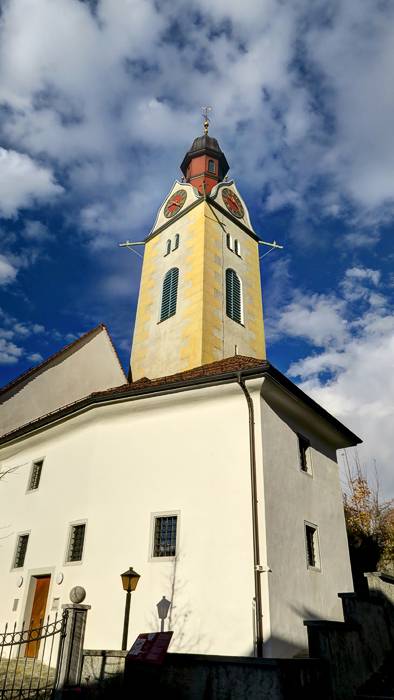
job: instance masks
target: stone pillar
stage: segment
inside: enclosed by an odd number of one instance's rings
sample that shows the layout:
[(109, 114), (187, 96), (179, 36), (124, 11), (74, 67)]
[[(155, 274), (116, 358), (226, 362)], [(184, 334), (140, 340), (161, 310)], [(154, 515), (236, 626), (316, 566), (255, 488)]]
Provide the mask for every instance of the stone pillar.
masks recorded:
[[(68, 616), (62, 656), (60, 663), (58, 679), (58, 689), (61, 690), (66, 687), (78, 685), (80, 683), (82, 667), (84, 639), (87, 616), (88, 611), (92, 606), (80, 604), (82, 602), (74, 602), (62, 606), (63, 610), (68, 610)], [(81, 596), (74, 594), (75, 589), (73, 589), (69, 597), (74, 600)], [(83, 595), (82, 600), (84, 599), (85, 595)]]

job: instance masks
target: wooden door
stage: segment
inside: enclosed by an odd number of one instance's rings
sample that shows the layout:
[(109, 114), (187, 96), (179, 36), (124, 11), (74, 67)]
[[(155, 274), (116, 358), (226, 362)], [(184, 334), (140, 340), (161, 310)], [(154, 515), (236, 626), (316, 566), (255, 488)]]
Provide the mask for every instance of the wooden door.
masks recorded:
[[(29, 628), (31, 630), (35, 630), (44, 624), (44, 618), (47, 601), (50, 582), (50, 575), (46, 576), (38, 577), (37, 576)], [(37, 632), (31, 631), (32, 640), (27, 645), (25, 653), (25, 656), (30, 657), (37, 657), (40, 643), (39, 639), (35, 639), (39, 634), (38, 630)]]

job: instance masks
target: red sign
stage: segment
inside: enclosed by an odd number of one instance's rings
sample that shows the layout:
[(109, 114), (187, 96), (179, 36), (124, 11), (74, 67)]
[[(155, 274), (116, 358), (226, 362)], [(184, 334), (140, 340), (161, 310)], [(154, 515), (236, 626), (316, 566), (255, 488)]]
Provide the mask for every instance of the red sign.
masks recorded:
[(159, 664), (163, 663), (166, 654), (173, 634), (171, 630), (170, 632), (144, 633), (139, 635), (127, 655), (127, 661), (145, 662), (155, 664)]

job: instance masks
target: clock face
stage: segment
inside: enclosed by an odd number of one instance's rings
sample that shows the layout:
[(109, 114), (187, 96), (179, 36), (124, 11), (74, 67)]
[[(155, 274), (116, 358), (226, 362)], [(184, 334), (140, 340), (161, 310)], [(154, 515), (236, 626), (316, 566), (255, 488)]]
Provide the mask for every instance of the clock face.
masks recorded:
[(231, 214), (238, 218), (243, 218), (244, 214), (244, 209), (242, 204), (238, 196), (232, 190), (228, 188), (224, 188), (222, 191), (222, 195), (224, 203)]
[(164, 210), (164, 216), (167, 218), (171, 218), (177, 214), (181, 209), (185, 203), (187, 194), (185, 190), (180, 189), (176, 191), (173, 195), (171, 195), (166, 204)]

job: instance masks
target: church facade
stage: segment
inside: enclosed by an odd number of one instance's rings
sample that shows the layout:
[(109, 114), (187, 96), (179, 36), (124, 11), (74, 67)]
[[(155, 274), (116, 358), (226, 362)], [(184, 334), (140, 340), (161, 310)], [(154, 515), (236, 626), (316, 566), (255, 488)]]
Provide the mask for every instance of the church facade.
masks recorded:
[[(246, 206), (233, 181), (225, 179), (229, 165), (216, 140), (205, 132), (187, 153), (181, 167), (185, 179), (175, 183), (159, 210), (152, 232), (147, 236), (128, 382), (123, 379), (116, 356), (105, 351), (106, 375), (94, 377), (79, 397), (64, 392), (62, 404), (27, 419), (22, 410), (19, 419), (6, 391), (3, 395), (4, 417), (13, 411), (12, 428), (0, 431), (0, 466), (6, 474), (0, 483), (0, 510), (4, 535), (0, 548), (0, 624), (29, 622), (40, 613), (37, 590), (41, 590), (41, 614), (60, 609), (73, 585), (84, 586), (90, 608), (86, 633), (87, 648), (120, 648), (125, 600), (119, 574), (132, 565), (141, 577), (132, 599), (129, 639), (159, 628), (156, 605), (164, 595), (172, 603), (165, 626), (174, 631), (171, 651), (232, 655), (294, 656), (306, 650), (305, 618), (343, 618), (337, 593), (352, 590), (352, 584), (336, 452), (361, 440), (300, 390), (266, 360), (259, 269), (259, 239), (251, 225)], [(21, 390), (29, 381), (31, 395), (42, 390), (35, 373), (21, 380)], [(76, 384), (80, 365), (75, 359), (70, 369)], [(12, 386), (12, 396), (18, 393), (18, 379)]]

